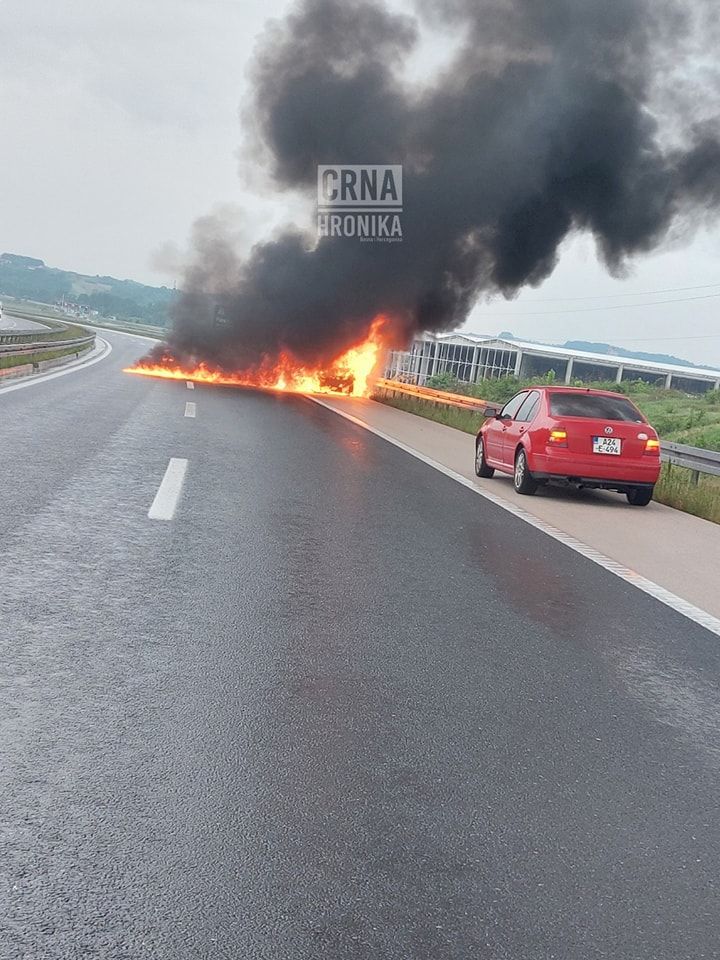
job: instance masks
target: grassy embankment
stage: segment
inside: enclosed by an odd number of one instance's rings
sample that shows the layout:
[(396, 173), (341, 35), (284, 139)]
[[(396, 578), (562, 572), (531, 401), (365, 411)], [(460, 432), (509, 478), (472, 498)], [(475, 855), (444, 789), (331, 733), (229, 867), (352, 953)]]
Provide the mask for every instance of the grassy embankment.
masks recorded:
[(48, 329), (47, 336), (40, 330), (25, 330), (2, 329), (0, 333), (11, 334), (15, 333), (19, 334), (30, 333), (36, 334), (39, 338), (44, 335), (46, 339), (55, 340), (76, 339), (84, 335), (88, 332), (84, 327), (78, 324), (69, 322), (57, 309), (52, 306), (28, 301), (20, 301), (4, 298), (4, 310), (6, 314), (46, 325)]
[[(47, 334), (40, 330), (32, 331), (40, 340), (56, 342), (60, 345), (63, 341), (79, 339), (91, 332), (79, 325), (58, 321), (56, 312), (52, 308), (42, 309), (43, 305), (23, 302), (9, 302), (5, 299), (5, 312), (18, 317), (44, 323), (48, 328)], [(33, 353), (7, 356), (0, 354), (0, 369), (7, 369), (11, 367), (57, 359), (78, 353), (78, 347), (59, 347), (55, 349), (47, 348)], [(11, 334), (15, 332), (21, 334), (25, 331), (5, 330), (1, 332)]]
[[(105, 317), (83, 317), (80, 322), (83, 326), (71, 323), (68, 319), (67, 315), (52, 305), (33, 301), (23, 301), (6, 298), (4, 302), (6, 313), (23, 318), (39, 322), (45, 323), (54, 330), (62, 329), (67, 323), (72, 331), (83, 330), (85, 333), (85, 327), (91, 328), (98, 327), (125, 332), (137, 333), (157, 339), (164, 339), (165, 333), (165, 327), (133, 319), (111, 320)], [(73, 336), (79, 336), (76, 331)]]
[[(658, 431), (662, 439), (720, 451), (720, 391), (713, 391), (701, 396), (691, 396), (675, 391), (669, 391), (643, 383), (604, 383), (576, 384), (611, 390), (628, 395)], [(691, 472), (683, 468), (664, 465), (661, 478), (655, 489), (655, 500), (700, 517), (720, 523), (720, 478), (701, 475), (696, 485), (693, 481)], [(402, 410), (428, 418), (474, 435), (484, 419), (480, 414), (452, 408), (407, 396), (388, 397), (377, 394), (374, 398)], [(461, 383), (446, 375), (441, 375), (428, 381), (428, 386), (486, 400), (492, 404), (501, 405), (520, 389), (541, 382), (552, 382), (552, 378), (523, 381), (513, 378), (483, 381), (472, 385)]]
[(47, 360), (52, 360), (67, 356), (73, 355), (78, 352), (78, 347), (73, 346), (51, 350), (46, 350), (35, 353), (18, 356), (12, 356), (4, 357), (0, 354), (0, 369), (6, 369), (15, 366), (20, 366), (31, 363), (38, 363)]

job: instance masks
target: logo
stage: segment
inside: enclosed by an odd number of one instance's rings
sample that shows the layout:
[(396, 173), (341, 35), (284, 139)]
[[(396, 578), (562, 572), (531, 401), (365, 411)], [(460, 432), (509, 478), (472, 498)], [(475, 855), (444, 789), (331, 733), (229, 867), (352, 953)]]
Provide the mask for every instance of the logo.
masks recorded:
[(614, 433), (612, 432), (614, 432), (612, 427), (607, 425), (604, 429), (605, 434), (609, 435)]
[(401, 216), (403, 209), (402, 178), (402, 165), (318, 165), (318, 237), (353, 238), (365, 242), (400, 242), (402, 238)]

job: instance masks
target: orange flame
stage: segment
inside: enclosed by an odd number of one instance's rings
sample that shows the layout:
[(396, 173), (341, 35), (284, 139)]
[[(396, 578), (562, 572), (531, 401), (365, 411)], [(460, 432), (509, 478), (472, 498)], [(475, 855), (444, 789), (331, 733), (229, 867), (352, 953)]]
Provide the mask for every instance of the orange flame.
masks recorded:
[(379, 369), (389, 345), (390, 334), (387, 318), (380, 316), (373, 320), (366, 339), (341, 354), (327, 366), (316, 368), (305, 366), (288, 351), (283, 351), (276, 361), (262, 363), (258, 368), (233, 373), (208, 367), (204, 362), (192, 367), (184, 367), (169, 355), (157, 363), (140, 362), (122, 371), (131, 374), (168, 379), (191, 381), (207, 384), (250, 387), (297, 393), (342, 394), (359, 397), (369, 395), (373, 380), (379, 375)]

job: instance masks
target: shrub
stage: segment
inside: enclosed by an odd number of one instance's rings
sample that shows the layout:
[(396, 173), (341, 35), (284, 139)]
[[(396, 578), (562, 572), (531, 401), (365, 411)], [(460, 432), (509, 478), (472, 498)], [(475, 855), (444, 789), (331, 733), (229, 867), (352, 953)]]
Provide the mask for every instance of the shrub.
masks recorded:
[(460, 381), (456, 376), (449, 371), (444, 371), (429, 377), (425, 385), (429, 388), (464, 394), (469, 384)]

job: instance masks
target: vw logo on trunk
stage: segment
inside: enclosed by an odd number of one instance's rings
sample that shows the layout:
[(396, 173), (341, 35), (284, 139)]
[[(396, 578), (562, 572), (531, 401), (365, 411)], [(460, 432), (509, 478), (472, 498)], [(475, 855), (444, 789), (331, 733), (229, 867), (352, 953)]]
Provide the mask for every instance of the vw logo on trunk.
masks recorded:
[(609, 435), (613, 433), (613, 428), (610, 426), (606, 426), (604, 429), (605, 434)]

